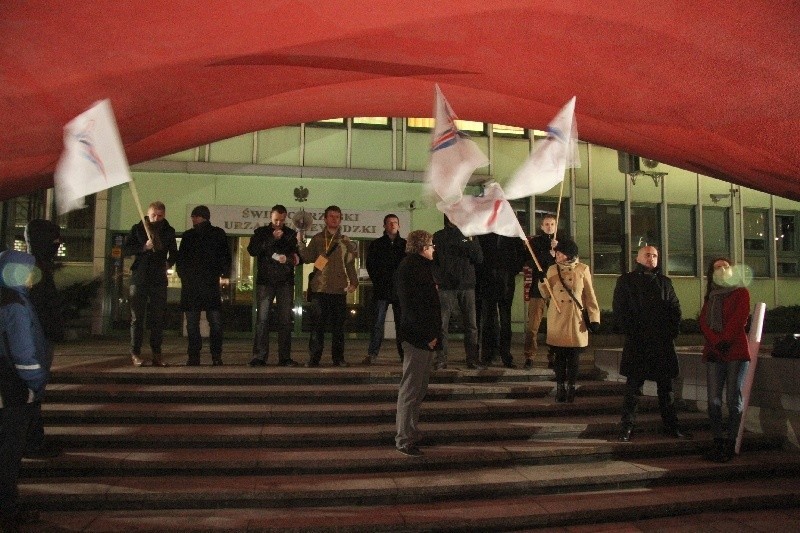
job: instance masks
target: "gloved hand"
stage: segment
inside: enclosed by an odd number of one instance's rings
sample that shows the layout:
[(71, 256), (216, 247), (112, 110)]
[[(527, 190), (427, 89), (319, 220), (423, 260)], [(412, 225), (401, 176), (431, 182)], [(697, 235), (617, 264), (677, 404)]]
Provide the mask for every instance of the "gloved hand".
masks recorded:
[(720, 341), (720, 342), (716, 344), (715, 348), (719, 353), (724, 355), (728, 353), (731, 347), (731, 342), (727, 341)]
[(590, 322), (588, 328), (591, 333), (598, 333), (600, 329), (600, 323), (598, 322)]
[(535, 270), (533, 274), (536, 280), (540, 283), (545, 281), (546, 277), (546, 275), (544, 271)]

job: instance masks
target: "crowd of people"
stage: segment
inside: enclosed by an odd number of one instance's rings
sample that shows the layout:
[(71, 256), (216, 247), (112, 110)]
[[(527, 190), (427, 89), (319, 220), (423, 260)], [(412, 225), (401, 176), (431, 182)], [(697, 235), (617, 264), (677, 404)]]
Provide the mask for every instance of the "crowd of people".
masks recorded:
[[(383, 220), (384, 234), (370, 243), (365, 263), (373, 288), (374, 323), (363, 365), (371, 365), (379, 358), (389, 306), (394, 314), (396, 346), (403, 369), (398, 391), (395, 448), (406, 456), (421, 456), (418, 422), (431, 371), (448, 368), (448, 332), (453, 314), (459, 316), (468, 369), (482, 370), (497, 360), (506, 368), (516, 368), (511, 351), (511, 311), (518, 273), (527, 268), (534, 280), (525, 292), (527, 307), (523, 368), (531, 369), (538, 350), (538, 332), (546, 316), (547, 363), (556, 376), (556, 402), (575, 402), (580, 355), (600, 326), (600, 310), (588, 265), (580, 262), (578, 246), (572, 239), (557, 235), (557, 217), (544, 215), (538, 234), (525, 241), (491, 233), (474, 238), (466, 236), (444, 216), (444, 227), (433, 234), (419, 229), (401, 237), (399, 217), (390, 213)], [(35, 219), (25, 227), (29, 253), (10, 251), (0, 253), (0, 508), (2, 524), (21, 524), (35, 519), (37, 513), (18, 504), (17, 479), (22, 458), (56, 457), (61, 451), (46, 442), (41, 407), (55, 343), (64, 338), (59, 299), (54, 280), (54, 259), (61, 241), (57, 224)], [(326, 329), (330, 333), (332, 365), (346, 367), (344, 340), (347, 295), (358, 289), (356, 266), (359, 245), (341, 232), (342, 210), (333, 204), (324, 210), (324, 229), (309, 238), (286, 225), (287, 209), (282, 205), (272, 207), (269, 224), (256, 229), (246, 250), (257, 261), (254, 294), (257, 306), (251, 368), (268, 364), (270, 322), (277, 324), (278, 366), (300, 366), (291, 356), (295, 266), (313, 264), (307, 288), (312, 323), (306, 367), (320, 367)], [(221, 290), (229, 281), (232, 259), (224, 229), (212, 225), (209, 207), (201, 205), (191, 211), (192, 227), (183, 234), (179, 248), (163, 202), (150, 203), (146, 217), (131, 228), (124, 245), (125, 254), (133, 257), (130, 286), (130, 355), (133, 366), (143, 366), (142, 348), (145, 325), (148, 329), (152, 366), (165, 367), (162, 348), (169, 268), (174, 266), (182, 282), (180, 304), (187, 320), (187, 366), (201, 365), (201, 312), (209, 323), (211, 365), (222, 365), (223, 333)], [(638, 403), (645, 381), (655, 381), (664, 434), (677, 438), (689, 437), (679, 426), (672, 383), (680, 372), (674, 342), (679, 333), (681, 307), (671, 281), (660, 269), (658, 249), (647, 245), (638, 250), (635, 269), (618, 277), (612, 303), (615, 326), (625, 337), (620, 370), (626, 381), (618, 439), (625, 442), (634, 438)], [(749, 293), (734, 277), (731, 260), (721, 257), (710, 264), (700, 323), (706, 341), (702, 356), (707, 364), (708, 401), (713, 443), (705, 457), (722, 463), (732, 458), (743, 407), (742, 388), (750, 360), (746, 331), (750, 310)], [(727, 398), (727, 421), (723, 417), (723, 397)]]

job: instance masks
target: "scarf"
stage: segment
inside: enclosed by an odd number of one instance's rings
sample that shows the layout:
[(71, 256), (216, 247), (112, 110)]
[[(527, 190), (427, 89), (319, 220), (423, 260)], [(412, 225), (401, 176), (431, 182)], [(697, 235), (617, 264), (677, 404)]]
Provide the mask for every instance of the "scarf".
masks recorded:
[(723, 308), (725, 299), (739, 287), (733, 286), (722, 286), (712, 283), (712, 289), (709, 293), (707, 301), (708, 308), (706, 315), (707, 322), (712, 330), (718, 333), (722, 332), (724, 325)]

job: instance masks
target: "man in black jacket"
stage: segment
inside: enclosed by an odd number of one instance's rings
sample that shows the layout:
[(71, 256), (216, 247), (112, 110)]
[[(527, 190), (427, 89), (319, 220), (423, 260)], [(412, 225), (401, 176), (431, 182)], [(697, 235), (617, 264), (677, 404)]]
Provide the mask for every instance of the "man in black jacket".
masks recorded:
[(527, 254), (524, 243), (520, 238), (503, 236), (493, 233), (478, 236), (484, 259), (483, 263), (476, 267), (477, 288), (480, 312), (479, 331), (482, 363), (490, 366), (498, 355), (506, 368), (516, 368), (511, 351), (511, 313), (516, 284), (516, 275), (522, 270)]
[(678, 336), (681, 317), (681, 308), (670, 279), (662, 274), (658, 267), (658, 250), (653, 246), (644, 246), (638, 251), (636, 268), (618, 278), (613, 297), (613, 310), (615, 326), (626, 336), (619, 373), (627, 377), (619, 440), (626, 442), (630, 440), (634, 428), (639, 397), (645, 380), (651, 380), (656, 382), (660, 410), (665, 434), (678, 438), (685, 437), (679, 429), (674, 400), (672, 381), (680, 373), (673, 339)]
[(486, 369), (479, 359), (478, 333), (476, 319), (475, 290), (476, 283), (475, 266), (483, 262), (482, 250), (477, 240), (466, 236), (444, 215), (445, 227), (433, 234), (434, 254), (434, 275), (439, 288), (442, 313), (442, 324), (441, 347), (437, 352), (436, 369), (447, 368), (447, 339), (450, 317), (453, 311), (458, 308), (460, 312), (464, 336), (464, 344), (467, 367), (471, 369)]
[(296, 231), (284, 225), (287, 215), (286, 207), (279, 204), (272, 207), (270, 224), (257, 228), (248, 246), (248, 253), (257, 260), (256, 292), (257, 312), (257, 321), (253, 347), (253, 357), (249, 364), (252, 367), (265, 366), (269, 351), (269, 320), (272, 301), (276, 300), (276, 307), (278, 327), (278, 365), (283, 366), (300, 366), (291, 357), (292, 314), (294, 298), (294, 268), (299, 262), (297, 236)]
[(162, 357), (161, 348), (163, 340), (164, 317), (167, 300), (167, 270), (174, 265), (177, 253), (176, 232), (165, 218), (165, 205), (158, 200), (149, 205), (146, 219), (149, 232), (145, 229), (145, 221), (140, 221), (131, 228), (123, 247), (126, 256), (134, 255), (135, 259), (131, 267), (131, 278), (129, 290), (129, 297), (131, 312), (131, 357), (133, 365), (138, 367), (142, 365), (141, 350), (143, 336), (145, 311), (150, 332), (150, 342), (153, 366), (167, 366)]
[(176, 261), (177, 272), (182, 281), (181, 296), (181, 309), (185, 312), (188, 343), (188, 355), (187, 366), (198, 366), (200, 362), (200, 352), (202, 348), (202, 339), (200, 329), (201, 312), (205, 311), (210, 331), (210, 350), (214, 367), (222, 364), (223, 329), (222, 325), (220, 284), (226, 285), (230, 274), (232, 258), (225, 231), (210, 224), (210, 209), (203, 204), (194, 208), (191, 214), (193, 227), (183, 234)]
[[(541, 233), (529, 239), (531, 247), (542, 270), (537, 269), (536, 265), (531, 258), (529, 263), (533, 276), (528, 295), (529, 296), (524, 348), (525, 362), (524, 368), (529, 369), (533, 367), (533, 359), (538, 349), (538, 333), (546, 308), (546, 301), (539, 289), (538, 282), (544, 279), (548, 268), (555, 263), (555, 249), (558, 244), (556, 233), (557, 223), (555, 215), (548, 213), (543, 216), (541, 224)], [(553, 354), (548, 351), (548, 367), (553, 368)]]
[(394, 444), (399, 452), (409, 456), (423, 455), (416, 444), (421, 439), (417, 425), (420, 414), (420, 407), (427, 390), (431, 370), (432, 354), (441, 341), (441, 312), (439, 296), (432, 271), (433, 246), (431, 234), (423, 230), (416, 230), (409, 233), (407, 246), (408, 256), (403, 259), (396, 272), (396, 286), (399, 302), (403, 310), (400, 333), (404, 347), (403, 372), (398, 393), (396, 419), (397, 431)]
[(405, 256), (406, 240), (399, 236), (399, 218), (393, 214), (389, 214), (384, 217), (384, 235), (374, 240), (370, 243), (366, 259), (366, 268), (372, 282), (375, 314), (375, 319), (368, 349), (368, 354), (361, 364), (371, 365), (377, 358), (384, 336), (384, 330), (386, 314), (390, 304), (393, 309), (397, 350), (401, 361), (403, 360), (403, 350), (399, 334), (399, 325), (401, 321), (401, 308), (398, 304), (396, 292), (394, 286), (394, 275), (400, 263)]

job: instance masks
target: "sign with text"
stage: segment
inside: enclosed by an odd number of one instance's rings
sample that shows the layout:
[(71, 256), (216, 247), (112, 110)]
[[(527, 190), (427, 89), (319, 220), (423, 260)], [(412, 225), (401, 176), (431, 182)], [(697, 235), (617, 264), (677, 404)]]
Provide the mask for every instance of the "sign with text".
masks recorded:
[[(208, 205), (211, 215), (211, 221), (213, 225), (223, 228), (228, 235), (251, 235), (255, 229), (270, 224), (271, 207), (236, 206), (226, 205)], [(342, 209), (342, 217), (341, 228), (342, 233), (356, 239), (373, 239), (383, 235), (383, 219), (389, 212), (381, 211)], [(309, 214), (313, 220), (313, 224), (306, 231), (306, 236), (310, 237), (324, 229), (324, 207), (319, 208), (303, 206), (303, 210)], [(407, 210), (392, 211), (400, 220), (401, 235), (406, 235), (410, 229), (410, 217)], [(287, 225), (293, 228), (292, 216), (302, 208), (287, 206)], [(191, 227), (190, 213), (196, 205), (186, 205), (187, 228)]]

